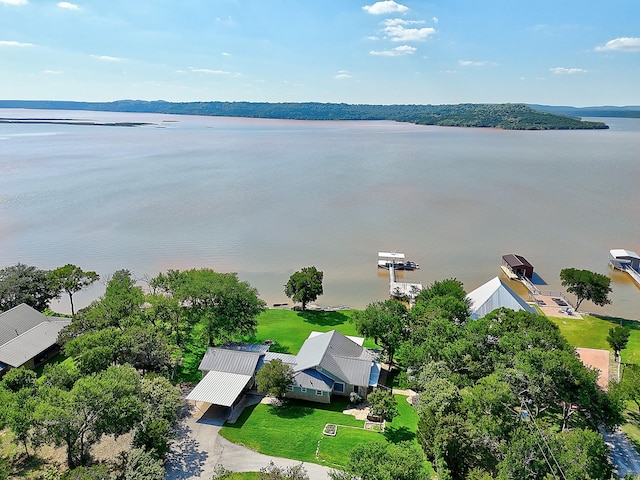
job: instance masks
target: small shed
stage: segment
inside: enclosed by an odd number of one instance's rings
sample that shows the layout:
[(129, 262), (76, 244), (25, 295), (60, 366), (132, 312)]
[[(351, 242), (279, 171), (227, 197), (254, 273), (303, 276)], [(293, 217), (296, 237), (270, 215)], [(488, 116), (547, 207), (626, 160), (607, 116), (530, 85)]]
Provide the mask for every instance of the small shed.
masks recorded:
[(504, 266), (505, 266), (518, 276), (527, 278), (532, 279), (534, 266), (523, 257), (519, 255), (513, 254), (502, 255), (502, 261)]

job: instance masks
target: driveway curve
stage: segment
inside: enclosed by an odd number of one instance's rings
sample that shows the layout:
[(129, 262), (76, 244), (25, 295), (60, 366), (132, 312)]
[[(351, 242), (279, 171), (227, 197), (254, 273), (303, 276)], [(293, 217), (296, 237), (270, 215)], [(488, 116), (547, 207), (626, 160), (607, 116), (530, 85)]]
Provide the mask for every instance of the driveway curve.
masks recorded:
[[(175, 439), (172, 444), (165, 463), (167, 480), (193, 480), (197, 479), (210, 480), (215, 471), (216, 465), (221, 465), (228, 470), (238, 472), (256, 472), (265, 467), (272, 461), (277, 465), (285, 467), (299, 465), (300, 461), (264, 455), (239, 445), (233, 444), (219, 435), (219, 431), (224, 423), (224, 417), (217, 417), (208, 410), (205, 415), (193, 407), (188, 414), (180, 420)], [(302, 463), (311, 480), (329, 480), (328, 474), (330, 469), (314, 463)]]

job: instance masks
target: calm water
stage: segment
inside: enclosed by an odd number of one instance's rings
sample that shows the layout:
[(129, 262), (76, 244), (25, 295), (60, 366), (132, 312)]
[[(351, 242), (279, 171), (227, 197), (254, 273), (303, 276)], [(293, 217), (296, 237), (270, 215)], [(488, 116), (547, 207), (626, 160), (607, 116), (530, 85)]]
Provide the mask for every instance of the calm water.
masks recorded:
[[(524, 254), (551, 288), (560, 288), (558, 274), (563, 267), (586, 268), (613, 276), (613, 303), (604, 310), (585, 304), (584, 309), (640, 319), (640, 289), (607, 268), (609, 248), (640, 250), (640, 119), (608, 119), (610, 131), (517, 132), (416, 126), (389, 122), (312, 122), (113, 113), (0, 110), (0, 117), (52, 117), (154, 122), (153, 126), (137, 128), (90, 126), (0, 124), (0, 267), (20, 262), (51, 269), (69, 262), (98, 271), (104, 278), (119, 268), (129, 268), (137, 277), (152, 276), (169, 268), (210, 267), (219, 271), (234, 271), (257, 288), (268, 303), (288, 301), (281, 290), (292, 272), (312, 264), (325, 272), (325, 293), (318, 304), (361, 306), (386, 297), (388, 279), (376, 270), (377, 250), (403, 251), (423, 268), (406, 276), (426, 283), (454, 276), (463, 281), (468, 292), (499, 273), (500, 257), (506, 253)], [(104, 291), (103, 284), (82, 295), (78, 302), (84, 305)]]

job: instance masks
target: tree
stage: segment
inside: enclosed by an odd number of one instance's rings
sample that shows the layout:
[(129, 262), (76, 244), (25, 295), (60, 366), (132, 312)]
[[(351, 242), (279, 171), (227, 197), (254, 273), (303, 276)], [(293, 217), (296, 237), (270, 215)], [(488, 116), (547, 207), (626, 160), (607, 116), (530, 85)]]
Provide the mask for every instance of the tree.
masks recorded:
[(402, 442), (395, 444), (378, 441), (365, 444), (359, 444), (351, 450), (348, 464), (344, 472), (333, 471), (328, 474), (334, 480), (412, 480), (428, 478), (425, 469), (425, 459), (424, 455), (418, 446), (411, 442)]
[(258, 390), (276, 398), (281, 398), (289, 389), (293, 382), (294, 373), (292, 368), (288, 365), (284, 363), (279, 359), (275, 359), (265, 363), (256, 375), (256, 379)]
[(567, 292), (571, 293), (576, 295), (576, 309), (578, 309), (584, 300), (588, 300), (599, 306), (603, 306), (612, 302), (607, 295), (612, 292), (610, 284), (612, 280), (607, 276), (586, 270), (580, 270), (572, 268), (561, 269), (560, 276), (562, 286), (567, 287)]
[(99, 280), (99, 275), (93, 271), (84, 271), (78, 266), (71, 264), (66, 264), (65, 266), (57, 268), (49, 273), (49, 278), (56, 290), (66, 292), (69, 297), (71, 308), (71, 313), (75, 318), (75, 312), (73, 300), (73, 295), (78, 292)]
[(640, 365), (631, 364), (625, 366), (624, 372), (622, 376), (622, 379), (619, 385), (620, 390), (624, 399), (634, 401), (636, 404), (640, 414)]
[(607, 340), (612, 350), (614, 350), (614, 354), (615, 358), (618, 363), (618, 381), (620, 381), (620, 369), (621, 361), (620, 354), (621, 350), (625, 349), (627, 345), (630, 336), (631, 330), (629, 327), (620, 326), (616, 326), (609, 329)]
[(47, 308), (51, 300), (58, 297), (59, 291), (51, 283), (48, 277), (48, 271), (38, 269), (35, 267), (19, 263), (17, 264), (0, 270), (0, 311), (5, 311), (18, 305), (24, 303), (39, 311), (43, 311)]
[(351, 318), (352, 323), (354, 323), (356, 329), (361, 335), (373, 338), (376, 343), (381, 342), (388, 356), (390, 365), (393, 361), (393, 358), (396, 350), (406, 338), (408, 318), (408, 311), (406, 306), (400, 301), (394, 299), (390, 299), (382, 302), (375, 302), (370, 304), (362, 311), (356, 311)]
[(285, 467), (281, 467), (275, 464), (272, 460), (268, 466), (261, 468), (259, 474), (259, 480), (309, 480), (309, 476), (303, 464)]
[(142, 448), (150, 452), (157, 458), (164, 458), (169, 449), (168, 444), (181, 402), (180, 397), (180, 390), (172, 385), (166, 378), (154, 375), (145, 377), (141, 381), (141, 400), (144, 405), (142, 419), (135, 429), (132, 443), (136, 447)]
[(631, 331), (630, 327), (618, 326), (609, 329), (607, 339), (607, 341), (614, 352), (615, 357), (619, 360), (621, 350), (625, 349), (627, 345), (630, 335)]
[(125, 473), (124, 480), (164, 480), (166, 474), (164, 466), (162, 461), (156, 458), (148, 452), (142, 449), (136, 448), (129, 452), (127, 462)]
[(42, 438), (53, 444), (66, 447), (67, 463), (70, 469), (80, 465), (87, 465), (90, 460), (90, 448), (105, 435), (111, 434), (117, 436), (129, 432), (141, 419), (144, 406), (140, 399), (140, 376), (132, 367), (111, 367), (104, 372), (80, 378), (69, 392), (53, 387), (41, 387), (40, 392), (42, 401), (38, 402), (34, 415), (35, 422), (41, 429)]
[(322, 284), (323, 278), (323, 272), (317, 270), (315, 266), (305, 267), (291, 275), (285, 287), (284, 292), (286, 296), (290, 298), (295, 302), (301, 302), (303, 312), (306, 308), (307, 303), (314, 301), (323, 293), (323, 288)]
[(254, 334), (257, 326), (256, 317), (266, 309), (266, 303), (259, 298), (258, 291), (247, 282), (239, 281), (236, 273), (221, 273), (208, 269), (192, 269), (187, 271), (171, 270), (152, 279), (151, 283), (154, 288), (176, 299), (182, 306), (182, 313), (191, 326), (201, 321), (204, 325), (204, 334), (209, 345), (213, 345), (217, 340), (223, 342), (239, 336)]
[(397, 403), (395, 398), (390, 390), (384, 390), (378, 389), (369, 394), (367, 400), (369, 404), (370, 414), (373, 417), (381, 418), (387, 421), (391, 421), (398, 414)]

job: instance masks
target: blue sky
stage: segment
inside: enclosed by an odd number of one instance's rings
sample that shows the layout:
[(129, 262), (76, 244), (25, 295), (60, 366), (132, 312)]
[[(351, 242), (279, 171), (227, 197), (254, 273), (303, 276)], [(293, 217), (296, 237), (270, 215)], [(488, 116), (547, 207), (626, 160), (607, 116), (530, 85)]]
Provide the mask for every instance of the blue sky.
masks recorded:
[(0, 0), (0, 99), (37, 99), (94, 101), (133, 99), (179, 101), (205, 101), (332, 102), (386, 104), (402, 103), (429, 104), (473, 102), (519, 102), (561, 105), (640, 105), (640, 0), (408, 0), (404, 1), (304, 0), (79, 0), (71, 2), (40, 0)]

